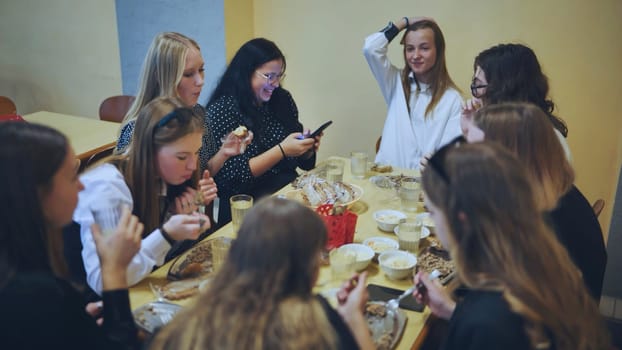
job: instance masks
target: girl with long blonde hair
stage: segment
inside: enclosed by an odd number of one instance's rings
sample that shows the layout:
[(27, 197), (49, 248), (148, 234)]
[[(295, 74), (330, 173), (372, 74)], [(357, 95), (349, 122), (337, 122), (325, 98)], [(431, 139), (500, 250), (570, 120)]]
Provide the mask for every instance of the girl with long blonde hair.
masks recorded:
[[(130, 146), (137, 117), (143, 108), (157, 97), (167, 97), (179, 99), (185, 107), (193, 108), (198, 115), (205, 116), (205, 111), (198, 101), (204, 82), (204, 63), (198, 43), (194, 40), (182, 34), (174, 32), (163, 32), (155, 36), (149, 48), (143, 64), (137, 96), (124, 118), (116, 148), (116, 153), (124, 153)], [(239, 154), (241, 139), (232, 134), (225, 135), (225, 140), (219, 149), (205, 118), (203, 142), (204, 146), (201, 150), (201, 168), (209, 170), (213, 176), (218, 172), (224, 163), (229, 157)]]
[(452, 144), (440, 150), (430, 160), (422, 176), (426, 205), (436, 225), (437, 234), (455, 262), (458, 278), (465, 288), (457, 289), (456, 296), (460, 298), (456, 303), (437, 283), (430, 281), (425, 273), (416, 274), (415, 282), (423, 282), (427, 289), (424, 293), (416, 292), (414, 297), (430, 306), (432, 312), (450, 321), (444, 349), (608, 349), (609, 337), (596, 305), (586, 289), (580, 274), (565, 250), (545, 223), (535, 203), (532, 186), (523, 166), (511, 153), (494, 143), (483, 142), (474, 144)]
[(311, 210), (296, 202), (270, 196), (251, 209), (245, 218), (223, 266), (194, 305), (185, 309), (168, 325), (159, 332), (152, 344), (151, 349), (349, 349), (357, 348), (372, 349), (373, 345), (362, 310), (367, 300), (364, 274), (358, 276), (358, 286), (344, 294), (343, 302), (335, 312), (324, 299), (311, 293), (318, 276), (321, 252), (327, 241), (326, 229), (321, 219)]

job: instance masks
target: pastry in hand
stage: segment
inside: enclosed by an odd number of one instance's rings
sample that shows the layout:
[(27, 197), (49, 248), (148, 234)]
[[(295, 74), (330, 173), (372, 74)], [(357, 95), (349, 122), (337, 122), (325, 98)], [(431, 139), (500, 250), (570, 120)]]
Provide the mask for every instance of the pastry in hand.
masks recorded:
[(248, 135), (248, 130), (245, 126), (241, 125), (240, 124), (233, 132), (233, 134), (241, 138), (246, 138)]

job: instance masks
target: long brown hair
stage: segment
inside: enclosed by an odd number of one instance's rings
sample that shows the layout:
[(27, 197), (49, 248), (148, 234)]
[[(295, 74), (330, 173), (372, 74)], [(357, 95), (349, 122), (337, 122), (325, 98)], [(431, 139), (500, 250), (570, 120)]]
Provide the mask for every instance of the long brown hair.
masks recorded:
[(536, 203), (541, 210), (551, 210), (556, 207), (559, 198), (571, 189), (574, 181), (574, 172), (566, 157), (563, 149), (546, 114), (538, 106), (526, 103), (504, 103), (495, 105), (489, 105), (477, 111), (474, 117), (474, 123), (484, 131), (486, 140), (497, 142), (515, 154), (524, 165), (535, 187)]
[[(430, 88), (432, 92), (432, 99), (426, 108), (425, 115), (427, 117), (431, 111), (435, 108), (446, 90), (450, 88), (460, 91), (449, 75), (446, 65), (445, 48), (446, 46), (444, 37), (440, 28), (434, 21), (423, 20), (410, 25), (405, 32), (400, 42), (403, 46), (405, 42), (406, 35), (410, 32), (421, 29), (428, 28), (432, 30), (434, 34), (434, 42), (436, 49), (436, 59), (435, 63), (431, 69), (431, 79)], [(410, 86), (409, 75), (412, 71), (406, 60), (406, 48), (404, 45), (404, 55), (405, 65), (401, 76), (402, 84), (408, 108), (410, 110), (409, 102), (411, 90)], [(419, 85), (417, 81), (417, 87), (419, 90)]]
[(62, 245), (60, 232), (54, 232), (46, 221), (41, 203), (41, 196), (52, 190), (54, 176), (60, 170), (69, 150), (69, 143), (66, 137), (56, 130), (43, 125), (20, 122), (1, 122), (0, 127), (0, 197), (0, 254), (0, 289), (16, 275), (34, 271), (56, 273), (63, 272), (56, 269), (54, 258), (58, 257), (58, 250)]
[[(428, 200), (438, 207), (447, 220), (451, 255), (455, 262), (459, 278), (469, 288), (484, 290), (500, 291), (512, 311), (523, 319), (526, 333), (534, 348), (546, 342), (558, 349), (608, 349), (609, 339), (596, 304), (587, 291), (582, 278), (565, 249), (545, 223), (535, 203), (531, 185), (523, 165), (508, 151), (495, 143), (484, 142), (476, 144), (465, 144), (447, 151), (444, 158), (424, 170), (422, 181)], [(440, 166), (445, 170), (445, 179), (435, 169)]]
[(325, 226), (320, 218), (314, 212), (298, 203), (284, 199), (272, 197), (263, 200), (248, 212), (223, 266), (193, 306), (184, 310), (166, 327), (158, 334), (151, 349), (330, 349), (336, 347), (336, 336), (318, 300), (312, 296), (312, 287), (317, 277), (320, 252), (327, 239)]
[[(127, 154), (114, 156), (102, 160), (103, 163), (109, 162), (117, 166), (121, 172), (131, 192), (134, 203), (133, 213), (144, 222), (146, 236), (161, 225), (161, 215), (163, 210), (159, 198), (161, 190), (162, 182), (158, 174), (156, 155), (160, 148), (193, 133), (202, 133), (204, 129), (203, 116), (199, 115), (191, 108), (185, 107), (178, 98), (159, 97), (148, 103), (139, 113), (136, 123), (132, 144)], [(200, 175), (197, 168), (190, 180), (179, 186), (168, 185), (167, 196), (182, 190), (187, 186), (196, 187)], [(160, 121), (165, 118), (171, 118), (163, 126)]]

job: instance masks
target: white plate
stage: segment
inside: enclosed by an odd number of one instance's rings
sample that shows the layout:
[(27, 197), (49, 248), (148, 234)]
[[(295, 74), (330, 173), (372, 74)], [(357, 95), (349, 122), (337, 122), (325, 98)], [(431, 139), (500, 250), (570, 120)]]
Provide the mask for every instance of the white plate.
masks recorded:
[[(297, 201), (314, 209), (319, 206), (312, 206), (304, 199), (303, 194), (303, 189), (293, 189), (282, 194), (288, 199)], [(342, 205), (349, 206), (357, 201), (361, 199), (364, 191), (360, 186), (353, 184), (348, 184), (353, 188), (354, 192), (354, 200), (344, 203), (337, 202), (337, 204)], [(331, 203), (322, 203), (325, 204), (333, 204)]]
[[(384, 334), (388, 333), (392, 333), (391, 341), (389, 348), (393, 350), (396, 346), (404, 331), (406, 321), (407, 317), (405, 312), (400, 309), (394, 310), (387, 308), (385, 317), (373, 316), (367, 313), (365, 315), (374, 343), (377, 343)], [(386, 305), (386, 303), (382, 301), (370, 301), (366, 304), (373, 304)]]
[(137, 326), (152, 335), (154, 331), (170, 322), (177, 313), (181, 310), (181, 306), (171, 303), (158, 301), (153, 302), (141, 306), (135, 310), (133, 312), (134, 319)]

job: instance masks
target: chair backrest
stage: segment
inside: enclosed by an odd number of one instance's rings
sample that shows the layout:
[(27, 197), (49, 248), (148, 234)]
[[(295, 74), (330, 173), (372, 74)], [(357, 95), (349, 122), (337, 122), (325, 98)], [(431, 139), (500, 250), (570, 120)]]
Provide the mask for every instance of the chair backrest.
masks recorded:
[(0, 96), (0, 115), (13, 115), (17, 114), (16, 106), (14, 102), (9, 98), (4, 96)]
[(377, 139), (376, 143), (375, 148), (376, 153), (378, 153), (380, 146), (382, 138), (382, 136), (381, 136)]
[(135, 98), (134, 96), (124, 95), (119, 95), (117, 96), (112, 96), (107, 98), (101, 103), (99, 111), (99, 116), (101, 120), (109, 121), (114, 122), (121, 123), (125, 115), (131, 106)]
[(593, 203), (592, 207), (597, 218), (599, 216), (603, 209), (605, 204), (605, 201), (602, 199), (598, 199)]

